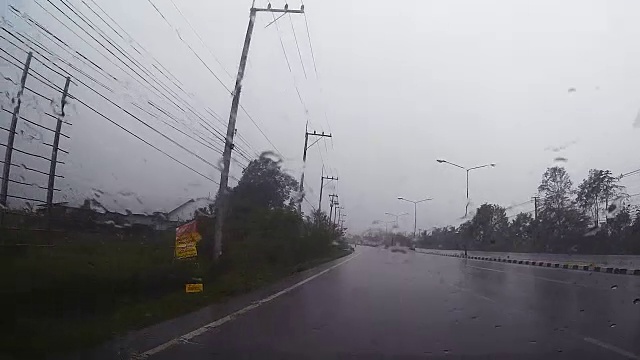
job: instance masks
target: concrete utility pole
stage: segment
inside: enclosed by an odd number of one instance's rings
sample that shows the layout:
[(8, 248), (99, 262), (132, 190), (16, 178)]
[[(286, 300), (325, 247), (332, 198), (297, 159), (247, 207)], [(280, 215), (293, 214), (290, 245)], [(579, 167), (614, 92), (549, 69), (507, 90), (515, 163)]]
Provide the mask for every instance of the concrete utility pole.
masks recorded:
[(324, 184), (324, 180), (330, 180), (328, 181), (334, 180), (338, 181), (338, 178), (324, 176), (323, 172), (322, 171), (321, 180), (321, 184), (319, 198), (319, 204), (318, 209), (319, 213), (321, 211), (322, 197), (323, 190)]
[(329, 219), (330, 223), (332, 219), (333, 209), (334, 205), (339, 205), (337, 200), (338, 196), (337, 194), (331, 194), (329, 195), (330, 199), (330, 210)]
[[(304, 191), (304, 182), (306, 163), (307, 150), (315, 144), (323, 137), (332, 137), (332, 134), (325, 134), (324, 132), (320, 133), (313, 131), (313, 133), (308, 132), (305, 126), (305, 141), (303, 155), (303, 166), (299, 188), (300, 196), (298, 204), (298, 212), (302, 213), (301, 207), (305, 196)], [(319, 138), (310, 145), (308, 145), (309, 135), (318, 137)]]
[(534, 219), (537, 220), (538, 218), (538, 202), (539, 198), (540, 197), (536, 196), (532, 198), (534, 201)]
[(242, 83), (244, 76), (252, 34), (255, 22), (256, 12), (286, 13), (293, 13), (300, 14), (304, 13), (304, 9), (296, 10), (289, 10), (287, 5), (282, 9), (273, 9), (270, 4), (267, 8), (255, 8), (255, 0), (250, 10), (249, 22), (242, 51), (234, 89), (233, 96), (225, 142), (225, 147), (223, 153), (223, 167), (221, 174), (217, 201), (218, 205), (214, 238), (214, 259), (217, 259), (222, 253), (222, 231), (227, 210), (228, 202), (228, 180), (231, 157), (231, 153), (234, 147), (233, 140), (236, 128), (236, 121), (242, 87)]
[(58, 154), (62, 123), (65, 115), (64, 110), (66, 103), (66, 99), (71, 79), (67, 77), (62, 95), (60, 116), (57, 117), (56, 131), (55, 131), (53, 143), (48, 183), (47, 194), (47, 205), (48, 215), (51, 216), (51, 211), (53, 203), (53, 199), (57, 159)]
[(32, 57), (32, 52), (29, 52), (24, 66), (19, 89), (17, 93), (15, 105), (12, 115), (6, 147), (5, 151), (5, 155), (1, 186), (0, 189), (0, 204), (5, 206), (7, 205), (8, 189), (10, 170), (12, 163), (12, 156), (17, 124), (21, 103), (21, 99), (24, 89)]

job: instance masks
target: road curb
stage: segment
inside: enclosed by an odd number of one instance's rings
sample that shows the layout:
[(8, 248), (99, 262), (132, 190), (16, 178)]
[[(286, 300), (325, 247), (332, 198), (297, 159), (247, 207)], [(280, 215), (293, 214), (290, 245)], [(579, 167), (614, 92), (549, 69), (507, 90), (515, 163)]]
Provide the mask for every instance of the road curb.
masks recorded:
[(541, 267), (556, 268), (570, 270), (600, 272), (604, 273), (626, 275), (633, 275), (640, 276), (640, 269), (632, 269), (609, 267), (604, 267), (592, 265), (582, 265), (570, 263), (563, 263), (513, 259), (491, 257), (473, 256), (467, 256), (460, 254), (446, 254), (430, 251), (418, 251), (421, 253), (433, 255), (471, 259), (474, 260), (511, 263), (512, 264), (524, 265)]

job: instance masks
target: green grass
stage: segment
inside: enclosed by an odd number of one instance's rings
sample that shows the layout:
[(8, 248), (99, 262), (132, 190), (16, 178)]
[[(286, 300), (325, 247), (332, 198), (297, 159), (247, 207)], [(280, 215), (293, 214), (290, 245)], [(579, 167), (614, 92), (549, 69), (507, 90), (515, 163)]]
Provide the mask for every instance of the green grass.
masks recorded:
[[(275, 259), (262, 256), (268, 243), (246, 243), (229, 246), (227, 261), (213, 267), (201, 258), (198, 262), (173, 260), (173, 233), (160, 234), (152, 239), (129, 237), (111, 234), (81, 233), (55, 235), (25, 231), (20, 232), (0, 230), (0, 286), (3, 290), (4, 314), (2, 324), (3, 336), (0, 340), (0, 348), (14, 356), (28, 358), (67, 353), (95, 346), (115, 336), (184, 314), (232, 296), (258, 288), (294, 273), (347, 254), (347, 251), (331, 248), (312, 251), (315, 256), (299, 255)], [(196, 294), (184, 294), (184, 284), (194, 277), (204, 278), (204, 292)], [(26, 243), (31, 246), (15, 246)], [(51, 244), (56, 246), (35, 246)]]

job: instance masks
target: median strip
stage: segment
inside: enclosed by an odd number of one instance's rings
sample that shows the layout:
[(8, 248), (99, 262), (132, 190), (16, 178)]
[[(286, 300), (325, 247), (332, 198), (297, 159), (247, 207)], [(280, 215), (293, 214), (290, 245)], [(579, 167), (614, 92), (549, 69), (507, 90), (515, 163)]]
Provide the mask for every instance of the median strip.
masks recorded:
[(570, 263), (547, 262), (518, 259), (511, 259), (491, 257), (481, 256), (472, 256), (460, 254), (449, 254), (432, 251), (423, 251), (419, 250), (417, 251), (426, 254), (450, 257), (465, 258), (475, 260), (497, 262), (504, 262), (513, 264), (534, 266), (560, 268), (570, 270), (600, 272), (613, 274), (630, 275), (635, 275), (640, 276), (640, 269), (631, 269), (611, 267), (604, 267), (591, 264), (589, 265)]

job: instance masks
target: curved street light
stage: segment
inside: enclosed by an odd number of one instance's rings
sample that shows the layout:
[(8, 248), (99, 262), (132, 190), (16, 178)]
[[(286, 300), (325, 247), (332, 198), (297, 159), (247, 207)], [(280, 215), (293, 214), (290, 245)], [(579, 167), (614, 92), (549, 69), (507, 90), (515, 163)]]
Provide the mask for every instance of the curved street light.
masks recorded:
[(441, 159), (440, 159), (435, 160), (439, 163), (443, 163), (451, 165), (462, 169), (466, 171), (466, 199), (467, 199), (465, 207), (465, 218), (468, 214), (469, 196), (469, 171), (474, 170), (486, 167), (495, 167), (496, 165), (495, 163), (491, 163), (483, 165), (467, 168), (448, 161)]
[(425, 201), (432, 200), (434, 199), (430, 198), (427, 198), (417, 201), (410, 200), (403, 197), (397, 197), (398, 200), (401, 200), (413, 203), (414, 205), (414, 226), (413, 237), (415, 240), (417, 225), (417, 204)]
[(395, 218), (395, 222), (397, 227), (398, 225), (398, 220), (400, 216), (409, 215), (409, 213), (405, 212), (400, 214), (396, 214), (387, 212), (384, 213), (387, 215), (396, 217)]

